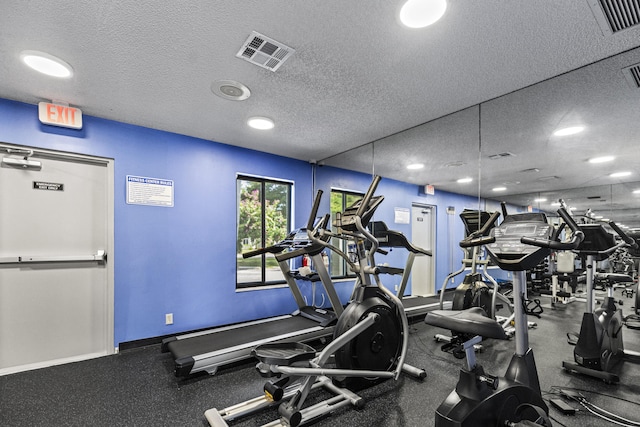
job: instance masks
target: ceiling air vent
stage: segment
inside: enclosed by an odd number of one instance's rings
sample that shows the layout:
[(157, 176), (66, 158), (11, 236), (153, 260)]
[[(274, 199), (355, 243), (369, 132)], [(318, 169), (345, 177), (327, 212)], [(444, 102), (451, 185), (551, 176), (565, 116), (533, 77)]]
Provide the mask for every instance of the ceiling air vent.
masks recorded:
[(295, 52), (295, 50), (281, 43), (254, 31), (251, 34), (244, 43), (242, 47), (236, 55), (236, 57), (240, 58), (259, 66), (275, 72), (283, 63), (287, 59)]
[(640, 88), (640, 64), (636, 64), (629, 67), (627, 67), (622, 70), (625, 77), (627, 81), (632, 88)]
[(512, 153), (508, 152), (502, 152), (504, 153), (492, 154), (494, 155), (489, 155), (488, 158), (492, 160), (496, 160), (516, 156)]
[(587, 0), (590, 7), (600, 27), (605, 35), (610, 35), (635, 26), (640, 24), (640, 6), (638, 0)]

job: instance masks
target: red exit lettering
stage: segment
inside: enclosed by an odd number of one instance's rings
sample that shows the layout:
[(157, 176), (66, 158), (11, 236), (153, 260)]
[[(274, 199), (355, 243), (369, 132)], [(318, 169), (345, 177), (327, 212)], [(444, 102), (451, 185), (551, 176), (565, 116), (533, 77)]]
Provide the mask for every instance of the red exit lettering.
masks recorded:
[(78, 129), (82, 128), (82, 113), (79, 109), (63, 105), (41, 102), (39, 105), (39, 118), (42, 123), (51, 125)]

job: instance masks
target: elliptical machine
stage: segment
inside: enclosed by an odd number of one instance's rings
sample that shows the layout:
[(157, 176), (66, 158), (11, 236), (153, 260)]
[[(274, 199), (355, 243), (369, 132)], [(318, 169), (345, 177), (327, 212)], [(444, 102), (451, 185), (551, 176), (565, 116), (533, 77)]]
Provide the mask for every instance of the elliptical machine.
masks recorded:
[[(356, 394), (357, 389), (384, 379), (397, 378), (404, 372), (421, 379), (426, 378), (426, 372), (405, 363), (409, 331), (407, 318), (401, 301), (394, 293), (385, 288), (377, 277), (379, 271), (373, 261), (373, 253), (378, 249), (378, 242), (366, 228), (375, 211), (383, 200), (383, 196), (373, 196), (381, 177), (375, 176), (364, 197), (337, 216), (333, 224), (337, 231), (313, 229), (311, 217), (306, 231), (310, 240), (334, 251), (345, 260), (357, 275), (356, 285), (348, 305), (338, 319), (334, 332), (334, 339), (319, 354), (309, 345), (298, 343), (277, 343), (261, 345), (254, 349), (253, 354), (259, 361), (256, 368), (262, 376), (277, 378), (264, 384), (264, 395), (222, 410), (210, 409), (204, 413), (211, 426), (224, 427), (231, 421), (277, 404), (280, 419), (269, 425), (297, 426), (311, 422), (345, 406), (351, 405), (361, 408), (365, 401)], [(327, 241), (332, 237), (352, 240), (356, 244), (357, 263), (352, 262), (347, 254)], [(334, 395), (328, 399), (307, 407), (303, 407), (311, 390), (322, 387)], [(320, 189), (314, 203), (313, 212), (317, 212), (322, 192)], [(367, 252), (367, 241), (371, 246)], [(375, 283), (371, 279), (371, 275), (376, 278)]]
[(594, 287), (597, 262), (607, 259), (613, 252), (622, 247), (627, 246), (636, 247), (637, 243), (623, 232), (612, 220), (608, 225), (623, 239), (617, 244), (614, 236), (606, 231), (601, 224), (583, 224), (579, 226), (586, 238), (575, 251), (586, 258), (586, 307), (577, 341), (571, 340), (571, 334), (567, 334), (570, 344), (575, 344), (574, 353), (574, 362), (564, 361), (563, 365), (564, 369), (601, 379), (607, 383), (616, 383), (620, 380), (618, 375), (612, 371), (618, 363), (628, 356), (637, 358), (640, 354), (624, 350), (622, 331), (625, 321), (622, 316), (622, 311), (617, 309), (614, 297), (614, 285), (619, 282), (632, 282), (632, 277), (623, 274), (603, 273), (599, 278), (607, 289), (607, 294), (601, 306), (594, 310)]
[(510, 425), (523, 421), (549, 425), (548, 408), (542, 398), (533, 352), (529, 346), (526, 313), (524, 309), (526, 301), (526, 270), (535, 266), (554, 249), (573, 249), (581, 242), (582, 234), (577, 225), (563, 208), (557, 211), (574, 232), (570, 242), (557, 242), (557, 232), (548, 222), (545, 213), (529, 213), (506, 215), (503, 222), (491, 231), (490, 236), (464, 239), (460, 246), (469, 247), (485, 245), (491, 258), (501, 269), (514, 272), (513, 287), (515, 318), (515, 352), (504, 376), (499, 377), (488, 375), (476, 361), (473, 346), (481, 341), (482, 337), (501, 339), (506, 339), (505, 332), (498, 322), (485, 316), (481, 308), (476, 307), (460, 311), (437, 310), (428, 314), (424, 320), (428, 324), (475, 335), (464, 344), (468, 366), (461, 370), (459, 380), (455, 388), (436, 410), (435, 425), (439, 427), (447, 426)]
[[(498, 283), (485, 271), (489, 260), (481, 258), (479, 253), (481, 247), (473, 246), (469, 255), (469, 249), (463, 248), (465, 255), (462, 261), (462, 267), (446, 277), (442, 286), (439, 299), (440, 309), (444, 309), (444, 297), (446, 286), (450, 280), (464, 272), (466, 268), (470, 267), (472, 271), (464, 276), (462, 283), (453, 291), (452, 310), (460, 310), (474, 307), (481, 307), (489, 317), (494, 318), (498, 294)], [(482, 211), (466, 209), (459, 215), (465, 226), (465, 239), (472, 239), (482, 236), (487, 236), (496, 223), (500, 215), (499, 212), (490, 213)], [(483, 278), (493, 284), (491, 289)], [(478, 266), (482, 267), (482, 271), (478, 273)], [(505, 296), (503, 302), (509, 300)]]

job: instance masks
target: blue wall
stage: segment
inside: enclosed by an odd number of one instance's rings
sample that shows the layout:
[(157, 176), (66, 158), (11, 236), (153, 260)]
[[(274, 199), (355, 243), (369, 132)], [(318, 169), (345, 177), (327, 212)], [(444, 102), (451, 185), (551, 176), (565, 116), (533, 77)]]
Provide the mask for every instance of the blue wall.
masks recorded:
[[(297, 308), (288, 288), (240, 292), (235, 291), (236, 174), (242, 173), (295, 181), (294, 227), (305, 226), (315, 189), (326, 191), (319, 212), (329, 212), (329, 192), (332, 187), (365, 191), (372, 176), (329, 167), (316, 167), (304, 162), (199, 139), (88, 116), (83, 116), (84, 128), (78, 131), (46, 126), (38, 122), (37, 106), (0, 99), (0, 142), (114, 158), (115, 247), (111, 258), (115, 272), (115, 345), (124, 342), (287, 313)], [(394, 225), (394, 208), (419, 203), (437, 206), (436, 283), (438, 289), (452, 267), (458, 269), (462, 254), (457, 245), (465, 233), (457, 214), (465, 208), (477, 208), (478, 199), (439, 191), (433, 196), (420, 195), (418, 186), (383, 178), (378, 191), (386, 198), (374, 217), (411, 238), (410, 225)], [(146, 176), (173, 180), (175, 187), (175, 205), (172, 209), (125, 204), (125, 175)], [(353, 283), (337, 284), (340, 295), (346, 302)], [(164, 315), (170, 312), (174, 314), (174, 325), (165, 326)], [(404, 259), (392, 259), (389, 265), (403, 266)], [(456, 209), (456, 215), (447, 215), (446, 210), (450, 205)]]

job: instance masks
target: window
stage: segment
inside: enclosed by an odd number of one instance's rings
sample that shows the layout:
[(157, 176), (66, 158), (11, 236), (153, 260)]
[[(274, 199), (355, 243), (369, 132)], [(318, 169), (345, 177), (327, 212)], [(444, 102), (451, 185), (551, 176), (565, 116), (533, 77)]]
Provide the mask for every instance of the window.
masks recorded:
[(237, 288), (244, 288), (285, 283), (282, 273), (273, 254), (267, 253), (244, 259), (242, 253), (270, 246), (282, 240), (287, 236), (291, 225), (290, 214), (292, 183), (252, 177), (241, 176), (237, 177), (237, 221), (236, 278)]
[[(331, 218), (332, 224), (335, 219), (337, 212), (342, 212), (347, 208), (363, 197), (363, 194), (358, 193), (332, 189), (330, 202), (331, 208)], [(330, 273), (332, 278), (355, 277), (355, 274), (350, 271), (345, 260), (334, 252), (330, 252), (330, 261), (331, 269)], [(348, 255), (347, 241), (343, 239), (333, 238), (331, 243)]]

